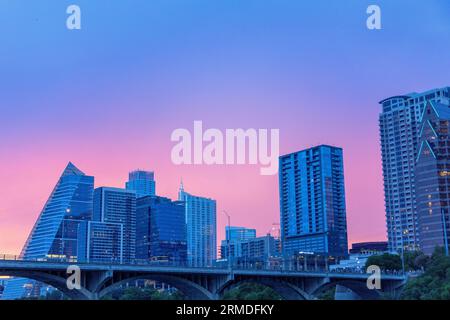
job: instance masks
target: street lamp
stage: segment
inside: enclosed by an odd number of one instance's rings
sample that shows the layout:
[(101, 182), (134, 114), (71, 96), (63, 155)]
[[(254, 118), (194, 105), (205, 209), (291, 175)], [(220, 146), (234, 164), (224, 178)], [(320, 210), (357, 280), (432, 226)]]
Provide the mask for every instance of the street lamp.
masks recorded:
[(231, 232), (231, 223), (230, 225), (231, 218), (227, 211), (223, 210), (223, 213), (227, 216), (228, 224), (227, 247), (228, 245), (228, 263), (230, 270), (231, 268)]

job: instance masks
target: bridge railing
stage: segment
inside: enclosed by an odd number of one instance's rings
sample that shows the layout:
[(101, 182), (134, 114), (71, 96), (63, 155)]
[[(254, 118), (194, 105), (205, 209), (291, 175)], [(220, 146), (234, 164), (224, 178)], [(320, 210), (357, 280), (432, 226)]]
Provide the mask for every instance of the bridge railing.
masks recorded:
[[(120, 262), (115, 259), (102, 260), (98, 260), (87, 262), (78, 261), (75, 259), (63, 257), (28, 258), (24, 259), (18, 255), (6, 254), (0, 254), (0, 261), (18, 261), (41, 262), (66, 263), (77, 263), (81, 265), (86, 264), (109, 265), (107, 266), (116, 265), (143, 266), (179, 268), (202, 269), (222, 270), (229, 269), (243, 271), (272, 271), (286, 273), (296, 273), (300, 272), (305, 273), (318, 273), (341, 274), (365, 274), (365, 270), (352, 268), (339, 268), (331, 270), (321, 267), (304, 268), (303, 266), (285, 264), (273, 265), (265, 265), (259, 264), (255, 265), (247, 264), (235, 264), (231, 265), (227, 264), (220, 264), (209, 266), (200, 266), (190, 265), (186, 262), (182, 263), (178, 261), (152, 261), (141, 259), (134, 259), (131, 261)], [(396, 275), (401, 276), (403, 272), (392, 270), (382, 270), (382, 274), (387, 275)]]
[(21, 260), (20, 257), (21, 256), (9, 254), (0, 254), (0, 260)]

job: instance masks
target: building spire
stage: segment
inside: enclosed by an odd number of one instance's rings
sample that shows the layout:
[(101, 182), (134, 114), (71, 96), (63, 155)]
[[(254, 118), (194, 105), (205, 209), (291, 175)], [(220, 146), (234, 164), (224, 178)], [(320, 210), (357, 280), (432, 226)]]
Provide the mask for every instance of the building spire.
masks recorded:
[(180, 192), (184, 192), (184, 187), (183, 180), (182, 176), (180, 182), (180, 186), (179, 190)]

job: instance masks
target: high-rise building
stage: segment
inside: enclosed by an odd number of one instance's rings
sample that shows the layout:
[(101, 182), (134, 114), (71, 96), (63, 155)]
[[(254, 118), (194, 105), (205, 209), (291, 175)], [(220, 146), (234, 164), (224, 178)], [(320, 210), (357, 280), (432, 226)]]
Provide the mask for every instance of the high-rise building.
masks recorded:
[(136, 228), (136, 192), (119, 188), (103, 187), (94, 189), (93, 216), (92, 221), (86, 222), (80, 230), (80, 246), (82, 247), (79, 251), (84, 253), (80, 258), (81, 261), (105, 261), (131, 263), (135, 258)]
[(222, 240), (220, 250), (222, 260), (223, 259), (228, 259), (229, 255), (228, 251), (230, 251), (232, 257), (239, 257), (241, 254), (241, 242), (256, 238), (256, 229), (251, 229), (243, 227), (231, 226), (226, 226), (225, 231), (226, 239)]
[(211, 199), (192, 195), (184, 191), (182, 182), (179, 191), (179, 200), (185, 202), (185, 213), (187, 229), (188, 264), (192, 266), (212, 266), (216, 259), (217, 254), (216, 251), (216, 201)]
[(448, 239), (450, 232), (450, 142), (450, 104), (443, 104), (438, 102), (428, 101), (422, 114), (419, 124), (418, 153), (416, 160), (415, 175), (416, 204), (418, 217), (419, 235), (419, 242), (421, 250), (426, 254), (432, 254), (436, 246), (449, 248)]
[(178, 201), (172, 201), (167, 198), (155, 196), (140, 197), (137, 201), (137, 217), (136, 246), (136, 258), (141, 259), (155, 261), (166, 261), (177, 264), (182, 265), (186, 264), (187, 258), (187, 243), (186, 230), (185, 209), (184, 202)]
[(78, 261), (83, 262), (123, 263), (126, 262), (124, 252), (124, 228), (122, 223), (111, 223), (100, 221), (85, 221), (80, 225), (79, 232), (79, 257)]
[(324, 145), (320, 145), (309, 149), (281, 156), (279, 162), (280, 221), (283, 253), (286, 256), (296, 255), (300, 252), (313, 252), (319, 254), (341, 257), (348, 254), (345, 194), (343, 164), (343, 152), (341, 148)]
[[(70, 162), (63, 172), (42, 210), (21, 252), (22, 259), (49, 259), (56, 258), (77, 259), (78, 254), (77, 250), (78, 246), (78, 227), (83, 221), (91, 218), (93, 209), (92, 205), (94, 182), (94, 177), (87, 176), (74, 165)], [(15, 299), (37, 291), (33, 289), (35, 282), (26, 279), (16, 278), (10, 280), (5, 289), (2, 299)]]
[(265, 236), (258, 237), (241, 242), (241, 253), (239, 257), (239, 263), (244, 265), (253, 264), (259, 264), (262, 266), (268, 264), (271, 258), (280, 256), (280, 239), (275, 238), (269, 234)]
[(154, 179), (154, 172), (150, 171), (136, 170), (129, 173), (129, 180), (126, 184), (126, 190), (132, 190), (136, 192), (137, 198), (145, 196), (154, 196), (156, 193), (156, 183)]
[(419, 248), (419, 233), (416, 203), (414, 175), (420, 129), (419, 121), (428, 100), (449, 105), (450, 87), (428, 91), (423, 93), (415, 93), (387, 98), (381, 101), (382, 111), (379, 117), (384, 184), (385, 204), (389, 251), (415, 250)]

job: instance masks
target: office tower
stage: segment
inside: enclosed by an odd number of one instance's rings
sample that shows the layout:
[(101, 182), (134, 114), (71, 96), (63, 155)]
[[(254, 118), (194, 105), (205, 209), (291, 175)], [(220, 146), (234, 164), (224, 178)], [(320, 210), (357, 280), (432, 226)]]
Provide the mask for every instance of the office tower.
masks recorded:
[(103, 187), (94, 189), (93, 216), (92, 221), (85, 222), (80, 230), (80, 247), (80, 261), (97, 262), (107, 262), (129, 263), (134, 261), (135, 257), (136, 225), (136, 192), (119, 188)]
[(124, 254), (124, 229), (122, 223), (109, 223), (101, 221), (85, 221), (80, 225), (79, 232), (79, 257), (78, 261), (83, 262), (116, 263), (120, 263), (129, 262)]
[(231, 257), (239, 257), (241, 253), (241, 248), (240, 243), (247, 240), (252, 239), (256, 237), (256, 229), (251, 229), (243, 227), (231, 226), (226, 226), (225, 231), (226, 239), (221, 241), (221, 246), (220, 250), (221, 254), (221, 259), (228, 259), (228, 249), (231, 253)]
[(419, 123), (418, 154), (416, 159), (415, 176), (416, 203), (418, 219), (419, 233), (419, 242), (421, 250), (426, 254), (432, 254), (436, 246), (447, 248), (448, 253), (448, 236), (450, 233), (449, 215), (450, 215), (450, 144), (450, 105), (432, 101), (428, 101), (423, 112)]
[[(69, 162), (58, 181), (42, 210), (21, 252), (21, 258), (26, 259), (58, 258), (76, 259), (78, 254), (77, 252), (78, 242), (77, 234), (79, 225), (83, 220), (90, 219), (92, 215), (92, 205), (94, 181), (94, 177), (87, 176), (74, 165)], [(30, 295), (37, 290), (31, 289), (37, 283), (26, 279), (16, 278), (9, 281), (5, 289), (2, 299), (14, 299), (22, 297), (26, 294)]]
[(182, 182), (179, 191), (179, 200), (185, 202), (185, 215), (187, 227), (188, 264), (192, 266), (212, 266), (216, 259), (216, 200), (192, 195), (184, 191), (183, 183)]
[(388, 243), (390, 251), (414, 250), (419, 248), (418, 216), (416, 207), (414, 175), (420, 129), (419, 122), (427, 101), (433, 101), (449, 105), (450, 87), (440, 89), (436, 89), (422, 93), (414, 93), (388, 98), (381, 101), (382, 111), (379, 118), (384, 186), (386, 218)]
[(154, 196), (156, 193), (156, 183), (154, 179), (154, 172), (150, 171), (136, 170), (129, 173), (129, 180), (126, 184), (126, 190), (132, 190), (136, 192), (137, 198), (145, 196)]
[(241, 253), (239, 257), (239, 264), (248, 265), (250, 264), (254, 266), (258, 264), (261, 266), (267, 265), (270, 261), (271, 258), (279, 257), (281, 253), (280, 249), (280, 239), (277, 239), (272, 236), (268, 234), (269, 235), (258, 237), (241, 242)]
[(280, 218), (283, 253), (287, 257), (303, 252), (313, 252), (319, 254), (341, 257), (347, 255), (347, 231), (343, 163), (343, 152), (341, 148), (323, 145), (286, 155), (280, 157), (279, 163)]
[(185, 209), (184, 202), (178, 201), (172, 201), (167, 198), (155, 196), (140, 197), (137, 201), (137, 217), (136, 246), (136, 258), (139, 259), (164, 262), (169, 262), (178, 265), (185, 265), (187, 260), (187, 241), (186, 230)]
[(243, 241), (257, 237), (256, 236), (256, 229), (252, 229), (243, 227), (231, 226), (226, 226), (225, 229), (226, 238), (227, 242), (228, 240), (232, 242), (237, 241)]

